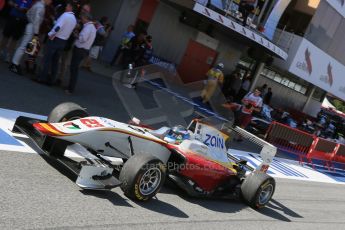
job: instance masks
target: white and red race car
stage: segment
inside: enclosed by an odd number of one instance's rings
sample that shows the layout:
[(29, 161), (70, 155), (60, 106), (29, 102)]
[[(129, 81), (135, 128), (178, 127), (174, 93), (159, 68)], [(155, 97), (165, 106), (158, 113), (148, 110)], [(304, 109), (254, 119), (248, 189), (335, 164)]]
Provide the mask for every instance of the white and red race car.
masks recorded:
[(270, 201), (275, 189), (275, 180), (265, 173), (276, 153), (275, 147), (238, 128), (233, 129), (246, 137), (253, 140), (262, 146), (261, 156), (264, 162), (256, 169), (251, 168), (243, 161), (231, 155), (228, 150), (229, 127), (224, 123), (217, 128), (204, 120), (194, 119), (186, 129), (179, 127), (165, 127), (155, 130), (140, 124), (139, 120), (135, 119), (129, 124), (118, 122), (110, 119), (88, 115), (86, 111), (78, 105), (73, 103), (64, 103), (57, 106), (50, 114), (47, 121), (39, 120), (27, 117), (20, 117), (16, 120), (13, 131), (27, 134), (39, 148), (44, 153), (50, 158), (66, 167), (77, 176), (75, 183), (83, 189), (100, 190), (111, 189), (120, 185), (126, 196), (136, 200), (148, 200), (156, 195), (167, 177), (191, 196), (202, 197), (214, 196), (221, 197), (243, 197), (248, 204), (255, 208), (263, 207)]

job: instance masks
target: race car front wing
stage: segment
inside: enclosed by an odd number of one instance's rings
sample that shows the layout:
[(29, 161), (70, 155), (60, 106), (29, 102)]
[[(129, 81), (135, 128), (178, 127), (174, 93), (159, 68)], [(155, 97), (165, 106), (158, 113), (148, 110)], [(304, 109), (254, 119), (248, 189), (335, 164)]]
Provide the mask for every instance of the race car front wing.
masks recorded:
[[(47, 122), (47, 121), (21, 116), (16, 119), (12, 132), (17, 133), (21, 133), (27, 135), (38, 150), (39, 153), (49, 158), (49, 163), (55, 163), (59, 164), (58, 166), (63, 166), (62, 170), (66, 169), (73, 174), (72, 178), (80, 188), (88, 190), (107, 190), (121, 185), (121, 182), (113, 176), (114, 169), (109, 161), (88, 151), (86, 155), (78, 152), (82, 160), (78, 161), (73, 160), (65, 156), (64, 154), (68, 146), (75, 143), (72, 143), (52, 137), (44, 135), (34, 128), (33, 124), (38, 123)], [(62, 167), (55, 167), (60, 169)]]

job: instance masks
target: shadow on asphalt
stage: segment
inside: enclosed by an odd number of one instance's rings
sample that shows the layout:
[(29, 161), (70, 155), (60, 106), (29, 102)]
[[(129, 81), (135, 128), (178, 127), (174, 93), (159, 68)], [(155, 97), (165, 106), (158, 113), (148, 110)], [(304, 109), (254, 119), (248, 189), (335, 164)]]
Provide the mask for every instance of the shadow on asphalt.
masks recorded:
[[(233, 213), (241, 211), (241, 210), (251, 208), (238, 199), (204, 198), (194, 198), (189, 196), (183, 191), (181, 189), (170, 183), (166, 183), (164, 188), (162, 188), (161, 193), (174, 194), (178, 196), (186, 201), (200, 206), (206, 209), (211, 210), (216, 212), (227, 213)], [(281, 221), (287, 222), (291, 222), (290, 218), (304, 218), (304, 217), (295, 212), (276, 200), (272, 199), (266, 207), (259, 210), (254, 210), (257, 212), (268, 217)]]
[(183, 218), (189, 218), (189, 216), (184, 212), (175, 206), (173, 205), (158, 199), (159, 198), (155, 197), (147, 202), (134, 202), (141, 207), (158, 213), (163, 214), (174, 217)]
[(272, 199), (266, 208), (263, 209), (259, 212), (265, 215), (273, 217), (271, 216), (275, 215), (276, 217), (276, 219), (281, 219), (279, 220), (291, 222), (288, 218), (283, 215), (278, 213), (277, 211), (283, 212), (285, 214), (290, 217), (295, 218), (305, 218), (284, 205), (276, 200)]
[[(189, 216), (185, 213), (173, 205), (160, 200), (156, 197), (154, 197), (154, 198), (146, 202), (142, 202), (134, 201), (135, 203), (141, 207), (158, 213), (180, 218), (188, 218)], [(112, 191), (95, 191), (81, 190), (80, 192), (85, 195), (89, 196), (93, 196), (102, 199), (109, 200), (112, 204), (116, 206), (120, 206), (133, 207), (132, 205), (127, 202), (127, 200), (118, 194)]]
[(162, 188), (160, 192), (163, 193), (175, 195), (179, 197), (187, 202), (197, 205), (198, 205), (203, 208), (217, 212), (224, 213), (233, 213), (241, 211), (243, 209), (247, 208), (248, 207), (237, 199), (231, 199), (211, 198), (213, 197), (205, 198), (198, 198), (189, 196), (182, 190), (176, 186), (170, 183), (166, 183), (164, 187)]
[(115, 192), (107, 190), (108, 191), (100, 191), (84, 190), (80, 190), (80, 191), (83, 195), (96, 197), (102, 199), (104, 199), (110, 201), (113, 205), (117, 206), (132, 207), (133, 207), (132, 205), (128, 203), (126, 199), (125, 199)]

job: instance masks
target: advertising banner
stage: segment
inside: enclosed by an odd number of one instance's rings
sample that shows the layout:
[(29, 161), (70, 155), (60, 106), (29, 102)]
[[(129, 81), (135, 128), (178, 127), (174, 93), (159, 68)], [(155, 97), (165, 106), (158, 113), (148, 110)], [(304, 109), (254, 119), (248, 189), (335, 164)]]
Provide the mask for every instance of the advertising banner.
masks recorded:
[(340, 98), (345, 101), (345, 75), (344, 77), (345, 70), (345, 66), (314, 45), (304, 38), (301, 43), (297, 53), (293, 60), (289, 69), (290, 72), (311, 83)]

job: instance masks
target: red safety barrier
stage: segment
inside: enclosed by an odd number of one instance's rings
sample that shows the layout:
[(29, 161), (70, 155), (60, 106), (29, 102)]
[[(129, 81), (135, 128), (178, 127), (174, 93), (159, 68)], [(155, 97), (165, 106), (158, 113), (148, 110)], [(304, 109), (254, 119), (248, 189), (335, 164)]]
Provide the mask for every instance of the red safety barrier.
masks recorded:
[(338, 150), (340, 145), (334, 142), (325, 139), (319, 138), (315, 138), (313, 143), (309, 150), (309, 154), (308, 152), (307, 157), (309, 164), (310, 162), (315, 170), (315, 167), (312, 161), (314, 159), (323, 161), (328, 170), (334, 169), (332, 162)]
[(266, 140), (280, 149), (294, 154), (298, 156), (299, 163), (303, 163), (305, 158), (309, 164), (311, 164), (313, 168), (315, 168), (313, 160), (318, 160), (323, 162), (326, 167), (330, 170), (334, 170), (334, 164), (338, 163), (343, 165), (345, 170), (345, 146), (325, 139), (316, 137), (316, 136), (294, 128), (288, 126), (277, 122), (272, 122), (266, 134)]
[(266, 135), (266, 140), (277, 147), (283, 150), (293, 153), (297, 155), (300, 163), (303, 163), (303, 160), (306, 158), (310, 148), (314, 141), (315, 137), (310, 134), (297, 129), (292, 128), (286, 125), (276, 122), (272, 122)]
[(343, 145), (339, 144), (339, 146), (334, 157), (333, 157), (332, 161), (337, 162), (339, 162), (345, 164), (345, 145)]

